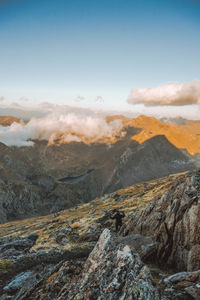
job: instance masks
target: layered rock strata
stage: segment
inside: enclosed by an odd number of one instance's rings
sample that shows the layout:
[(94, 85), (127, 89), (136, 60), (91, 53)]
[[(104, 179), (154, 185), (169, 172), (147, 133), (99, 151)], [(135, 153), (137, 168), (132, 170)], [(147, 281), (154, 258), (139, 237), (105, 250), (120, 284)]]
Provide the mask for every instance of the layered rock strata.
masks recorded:
[(194, 271), (200, 269), (200, 197), (200, 170), (192, 173), (188, 173), (185, 179), (181, 179), (173, 183), (171, 187), (160, 196), (155, 198), (147, 207), (140, 212), (136, 213), (124, 226), (122, 230), (123, 234), (127, 235), (131, 233), (137, 233), (151, 237), (157, 244), (157, 248), (156, 255), (153, 256), (154, 261), (166, 266), (174, 268), (180, 271), (186, 270), (189, 271)]

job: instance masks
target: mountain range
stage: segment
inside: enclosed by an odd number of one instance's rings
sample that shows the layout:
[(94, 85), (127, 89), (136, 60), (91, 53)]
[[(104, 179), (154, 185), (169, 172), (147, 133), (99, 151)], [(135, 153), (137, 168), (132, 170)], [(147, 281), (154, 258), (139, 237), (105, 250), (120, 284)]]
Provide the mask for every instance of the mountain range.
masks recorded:
[[(127, 118), (122, 116), (107, 117), (107, 123), (116, 118), (122, 121), (126, 135), (111, 142), (107, 140), (103, 143), (91, 143), (85, 144), (80, 142), (62, 143), (50, 144), (46, 141), (34, 140), (34, 145), (29, 147), (9, 147), (1, 142), (0, 147), (0, 222), (3, 222), (56, 212), (80, 203), (88, 202), (102, 195), (133, 184), (162, 177), (170, 174), (193, 169), (199, 167), (200, 145), (200, 121), (189, 121), (179, 124), (162, 122), (152, 117), (140, 116), (134, 119)], [(8, 126), (14, 122), (21, 120), (10, 117), (0, 117), (0, 125)]]

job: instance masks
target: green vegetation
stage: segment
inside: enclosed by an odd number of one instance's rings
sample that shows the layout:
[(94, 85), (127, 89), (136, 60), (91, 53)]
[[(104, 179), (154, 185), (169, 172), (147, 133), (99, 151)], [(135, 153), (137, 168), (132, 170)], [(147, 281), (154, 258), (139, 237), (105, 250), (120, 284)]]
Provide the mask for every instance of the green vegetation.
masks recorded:
[(12, 268), (13, 267), (13, 263), (12, 260), (6, 259), (0, 259), (0, 275), (8, 273)]

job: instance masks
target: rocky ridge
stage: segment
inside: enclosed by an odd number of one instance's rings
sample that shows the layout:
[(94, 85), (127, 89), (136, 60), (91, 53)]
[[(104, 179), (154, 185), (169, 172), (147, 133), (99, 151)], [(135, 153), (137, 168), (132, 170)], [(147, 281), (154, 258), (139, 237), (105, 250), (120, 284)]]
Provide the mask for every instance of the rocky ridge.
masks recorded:
[[(104, 196), (89, 203), (77, 206), (57, 214), (2, 224), (0, 229), (0, 299), (21, 299), (39, 300), (53, 299), (58, 300), (71, 299), (82, 300), (91, 299), (102, 300), (135, 299), (186, 300), (199, 299), (200, 294), (199, 239), (199, 216), (200, 202), (199, 193), (200, 179), (198, 170), (174, 175), (157, 180), (135, 185)], [(110, 212), (115, 208), (123, 210), (126, 216), (120, 234), (113, 231), (113, 225), (110, 219)]]
[(149, 117), (142, 115), (134, 119), (129, 119), (129, 126), (136, 128), (141, 128), (140, 132), (132, 137), (132, 139), (138, 141), (136, 142), (142, 143), (147, 140), (155, 136), (160, 135), (164, 135), (169, 140), (171, 144), (180, 149), (186, 149), (188, 153), (193, 154), (200, 153), (200, 139), (199, 135), (200, 127), (200, 121), (186, 121), (181, 124), (174, 124), (170, 122), (168, 123), (162, 122), (153, 117)]
[(123, 230), (124, 235), (132, 233), (138, 233), (146, 236), (151, 236), (157, 244), (156, 260), (170, 267), (174, 267), (180, 271), (185, 270), (192, 271), (200, 269), (200, 227), (199, 223), (200, 217), (200, 172), (188, 173), (186, 178), (180, 178), (171, 185), (170, 188), (161, 195), (154, 197), (150, 205), (148, 206), (142, 211), (133, 216)]

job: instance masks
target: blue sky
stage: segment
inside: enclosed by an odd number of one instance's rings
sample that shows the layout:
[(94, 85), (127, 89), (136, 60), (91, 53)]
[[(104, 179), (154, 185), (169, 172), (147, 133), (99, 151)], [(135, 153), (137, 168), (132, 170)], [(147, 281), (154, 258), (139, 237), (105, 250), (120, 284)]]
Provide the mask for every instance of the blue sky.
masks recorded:
[[(127, 108), (126, 100), (132, 88), (152, 87), (171, 82), (190, 82), (196, 79), (200, 79), (200, 1), (184, 0), (163, 1), (149, 0), (98, 0), (41, 0), (6, 0), (0, 2), (0, 96), (4, 96), (7, 102), (23, 102), (26, 97), (30, 102), (37, 103), (46, 101), (59, 104), (90, 106), (102, 105), (106, 107)], [(94, 101), (98, 95), (105, 99), (103, 104), (98, 104)], [(85, 97), (78, 103), (76, 99), (78, 95)]]

